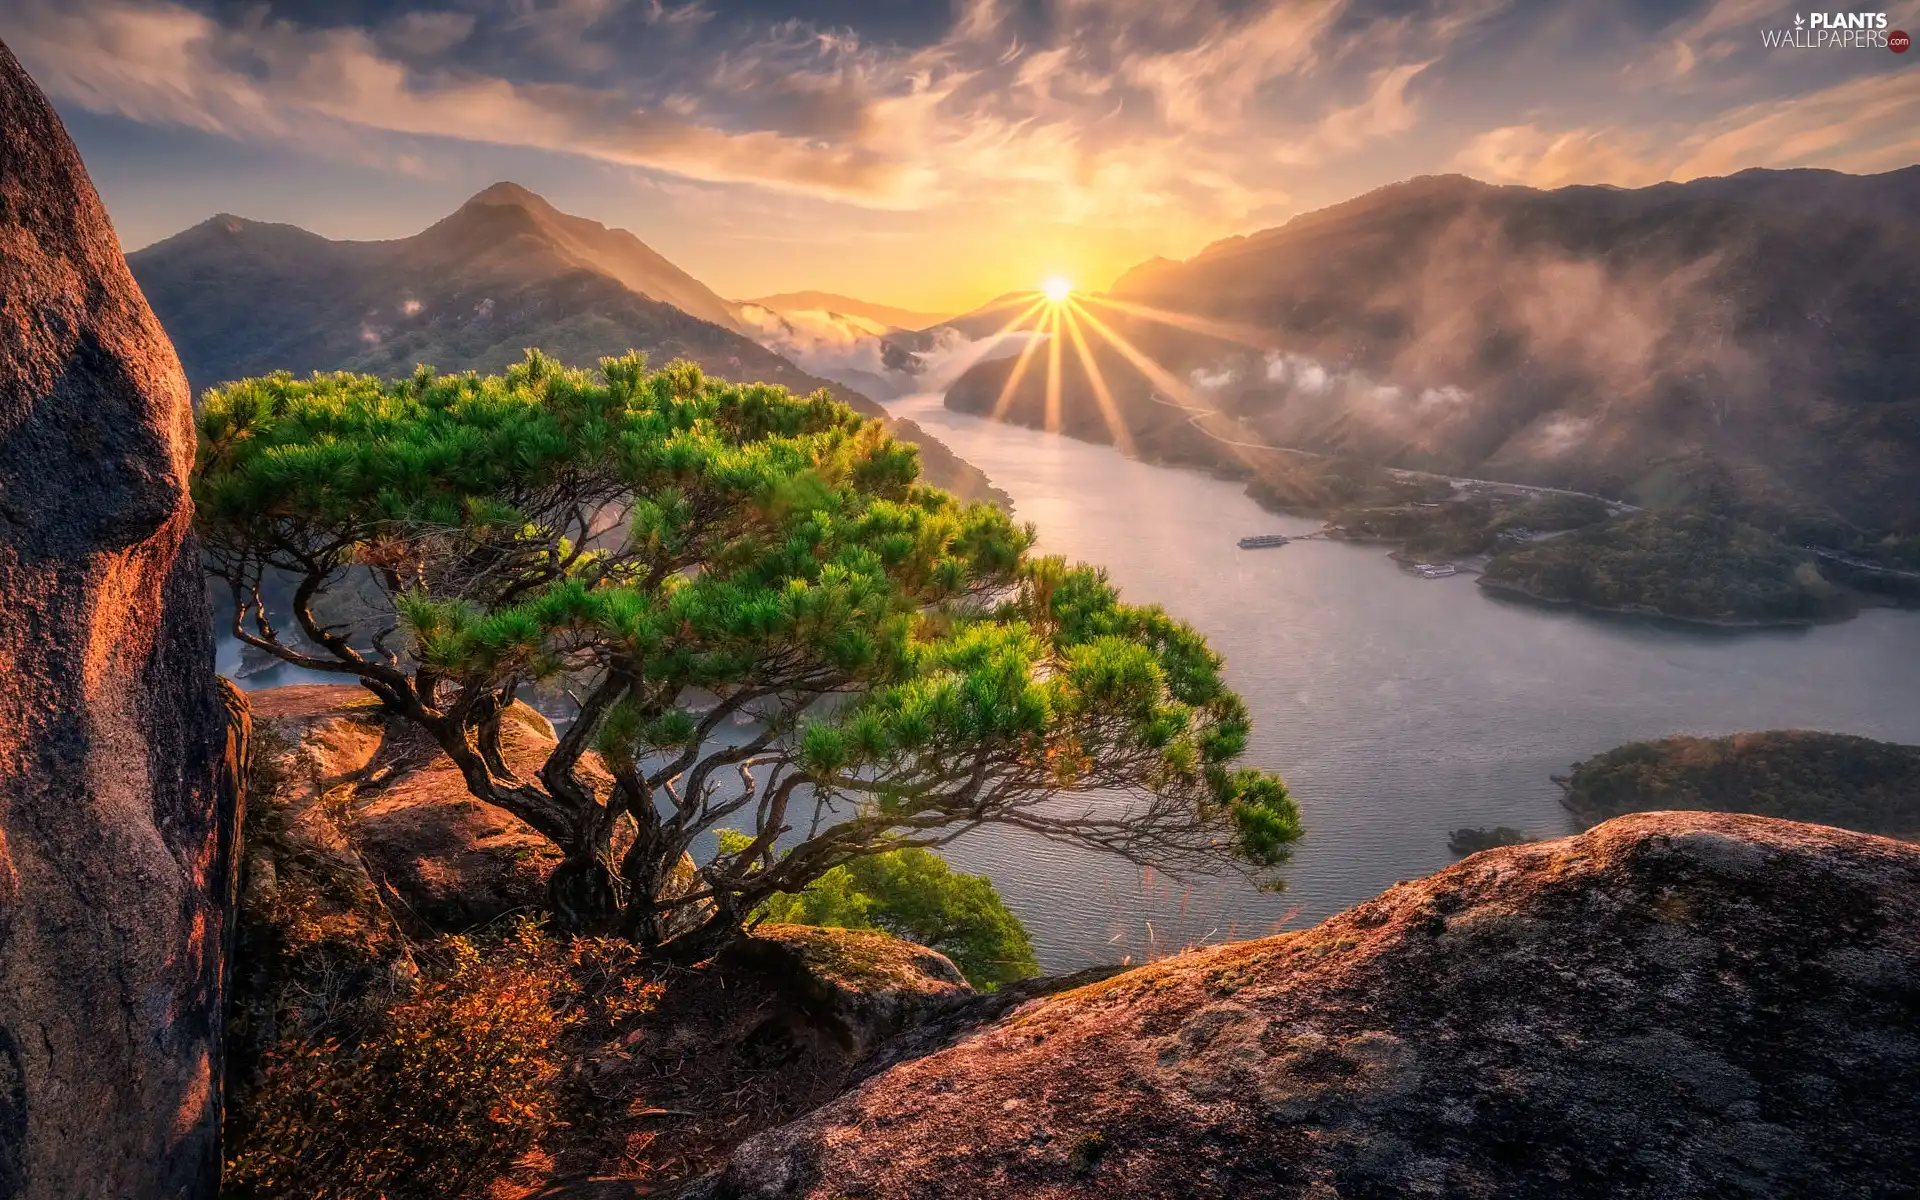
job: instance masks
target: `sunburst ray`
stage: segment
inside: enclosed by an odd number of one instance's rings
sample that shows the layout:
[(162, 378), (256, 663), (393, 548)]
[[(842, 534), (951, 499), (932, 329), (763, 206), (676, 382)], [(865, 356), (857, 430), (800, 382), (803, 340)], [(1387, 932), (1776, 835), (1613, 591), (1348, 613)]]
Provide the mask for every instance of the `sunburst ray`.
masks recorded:
[(1064, 322), (1105, 423), (1116, 447), (1123, 453), (1132, 456), (1135, 452), (1135, 445), (1121, 413), (1083, 334), (1076, 314), (1082, 311), (1080, 305), (1070, 302), (1064, 306)]
[(979, 363), (1003, 341), (1017, 331), (1020, 326), (1040, 312), (1047, 302), (1043, 299), (1035, 302), (991, 334), (972, 344), (960, 369), (961, 373)]
[(1276, 340), (1271, 334), (1252, 326), (1216, 321), (1117, 299), (1109, 296), (1090, 296), (1084, 300), (1133, 316), (1257, 349), (1268, 350), (1276, 348)]
[(1191, 423), (1204, 434), (1223, 445), (1237, 458), (1250, 467), (1257, 466), (1252, 450), (1257, 448), (1242, 441), (1231, 421), (1217, 410), (1205, 404), (1188, 385), (1152, 359), (1116, 330), (1083, 307), (1081, 314), (1095, 333), (1102, 337), (1154, 386), (1158, 392), (1163, 392), (1170, 398), (1162, 402), (1187, 412)]
[(1047, 336), (1037, 328), (1021, 350), (1010, 374), (1000, 394), (996, 400), (991, 418), (996, 421), (1002, 420), (1036, 351)]
[(1062, 393), (1060, 333), (1062, 307), (1057, 305), (1051, 308), (1048, 330), (1048, 360), (1044, 415), (1044, 428), (1051, 433), (1059, 433), (1061, 429), (1061, 397)]

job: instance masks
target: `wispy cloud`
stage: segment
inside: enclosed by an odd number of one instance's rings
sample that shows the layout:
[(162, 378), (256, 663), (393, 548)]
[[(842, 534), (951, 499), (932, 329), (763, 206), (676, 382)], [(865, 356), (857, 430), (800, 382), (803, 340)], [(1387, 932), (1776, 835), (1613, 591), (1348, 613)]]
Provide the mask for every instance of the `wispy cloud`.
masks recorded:
[[(567, 151), (587, 157), (717, 181), (751, 182), (885, 203), (897, 195), (903, 172), (857, 143), (821, 143), (766, 130), (734, 131), (690, 121), (668, 109), (637, 106), (618, 90), (411, 67), (384, 51), (378, 34), (354, 26), (313, 31), (282, 22), (224, 26), (202, 12), (175, 6), (108, 2), (40, 9), (26, 28), (7, 31), (52, 93), (96, 111), (148, 122), (170, 122), (237, 137), (287, 138), (322, 120), (382, 132)], [(430, 23), (402, 31), (417, 46), (456, 27)]]
[[(1418, 173), (1454, 169), (1501, 182), (1637, 184), (1765, 165), (1877, 170), (1911, 163), (1920, 115), (1920, 67), (1883, 55), (1763, 52), (1759, 30), (1792, 21), (1788, 0), (1705, 0), (1680, 7), (1478, 0), (958, 0), (950, 6), (874, 6), (847, 25), (765, 15), (769, 6), (724, 0), (434, 0), (364, 0), (329, 18), (324, 7), (281, 0), (12, 0), (0, 5), (0, 32), (62, 105), (302, 149), (356, 146), (355, 154), (400, 164), (468, 143), (539, 150), (637, 169), (636, 176), (696, 189), (677, 216), (712, 230), (765, 239), (770, 220), (803, 221), (823, 240), (901, 229), (876, 215), (921, 214), (918, 232), (979, 239), (967, 255), (1041, 255), (1070, 228), (1111, 273), (1151, 253), (1175, 253)], [(1920, 26), (1920, 0), (1888, 7), (1894, 22)]]
[(1913, 131), (1920, 128), (1920, 73), (1892, 73), (1853, 80), (1807, 95), (1740, 106), (1703, 125), (1632, 128), (1618, 126), (1550, 131), (1531, 124), (1497, 128), (1475, 136), (1455, 156), (1456, 167), (1490, 181), (1553, 187), (1574, 183), (1602, 183), (1629, 186), (1726, 174), (1751, 167), (1785, 168), (1818, 166), (1869, 174), (1912, 164), (1919, 156)]
[[(759, 27), (737, 21), (698, 50), (628, 65), (674, 33), (722, 24), (707, 6), (658, 0), (510, 0), (504, 11), (400, 12), (375, 25), (311, 26), (257, 14), (229, 22), (183, 3), (128, 0), (27, 0), (1, 28), (57, 97), (96, 111), (241, 137), (285, 138), (320, 121), (390, 133), (549, 149), (711, 181), (744, 182), (889, 207), (965, 202), (1037, 207), (1062, 219), (1135, 219), (1177, 208), (1230, 222), (1286, 195), (1276, 167), (1322, 161), (1358, 141), (1408, 129), (1416, 118), (1406, 90), (1424, 64), (1385, 64), (1354, 76), (1369, 91), (1355, 103), (1339, 103), (1339, 81), (1328, 78), (1328, 103), (1269, 111), (1266, 90), (1278, 80), (1304, 80), (1347, 51), (1329, 32), (1349, 0), (1302, 0), (1249, 10), (1208, 0), (1060, 0), (1042, 19), (991, 0), (968, 0), (945, 30), (919, 46), (869, 40), (859, 31), (792, 20)], [(641, 26), (661, 31), (644, 45), (618, 36)], [(1273, 138), (1273, 154), (1247, 153), (1248, 137)]]
[(1431, 63), (1423, 62), (1393, 66), (1376, 74), (1367, 97), (1358, 103), (1329, 112), (1303, 137), (1279, 143), (1272, 152), (1276, 161), (1289, 165), (1311, 166), (1380, 138), (1406, 133), (1415, 127), (1419, 118), (1417, 106), (1407, 95), (1408, 87)]

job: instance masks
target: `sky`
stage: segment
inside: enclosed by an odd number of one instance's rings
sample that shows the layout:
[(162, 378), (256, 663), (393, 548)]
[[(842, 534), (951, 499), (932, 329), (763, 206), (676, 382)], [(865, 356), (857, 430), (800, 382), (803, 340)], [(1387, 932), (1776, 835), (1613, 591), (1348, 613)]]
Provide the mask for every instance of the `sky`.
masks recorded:
[[(1497, 183), (1645, 185), (1769, 166), (1876, 172), (1920, 162), (1920, 52), (1895, 54), (1877, 45), (1767, 48), (1762, 33), (1794, 27), (1796, 4), (1733, 0), (1554, 2), (1550, 0), (739, 0), (0, 0), (0, 31), (66, 119), (128, 251), (225, 211), (351, 239), (400, 238), (425, 227), (495, 180), (513, 179), (569, 211), (630, 230), (725, 296), (821, 289), (923, 310), (958, 310), (1057, 275), (1094, 289), (1151, 256), (1187, 257), (1217, 238), (1257, 230), (1408, 176), (1455, 171)], [(1920, 30), (1920, 0), (1880, 3), (1890, 29)]]

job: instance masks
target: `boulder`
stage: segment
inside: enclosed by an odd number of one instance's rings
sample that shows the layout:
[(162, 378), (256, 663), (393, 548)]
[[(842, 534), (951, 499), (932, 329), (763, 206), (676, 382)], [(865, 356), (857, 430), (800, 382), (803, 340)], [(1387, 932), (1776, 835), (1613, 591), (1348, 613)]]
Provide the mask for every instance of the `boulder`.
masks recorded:
[(1920, 846), (1835, 829), (1747, 816), (1666, 811), (1622, 817), (1574, 838), (1488, 850), (1434, 876), (1399, 886), (1308, 931), (1199, 950), (1031, 1003), (948, 1049), (895, 1066), (807, 1117), (742, 1144), (723, 1173), (689, 1193), (710, 1200), (751, 1197), (1732, 1196), (1910, 1196), (1920, 1131)]
[(570, 1041), (575, 1062), (568, 1075), (593, 1101), (542, 1147), (553, 1159), (538, 1196), (582, 1200), (652, 1194), (713, 1169), (747, 1136), (785, 1123), (841, 1095), (869, 1057), (917, 1030), (958, 1017), (979, 999), (949, 960), (936, 952), (877, 932), (769, 924), (696, 967), (660, 966), (647, 971), (646, 1004), (629, 1020), (611, 1028), (584, 1027)]
[[(326, 858), (332, 865), (296, 888), (302, 896), (332, 894), (351, 908), (350, 894), (359, 894), (390, 913), (385, 922), (409, 939), (464, 932), (541, 903), (546, 875), (560, 856), (553, 846), (513, 815), (474, 799), (451, 761), (419, 731), (401, 721), (387, 720), (374, 696), (356, 684), (287, 686), (252, 693), (263, 752), (275, 762), (271, 793), (258, 797), (249, 830), (248, 879), (270, 879)], [(556, 741), (551, 725), (533, 709), (517, 703), (503, 722), (503, 755), (516, 770), (531, 773)]]
[[(836, 1041), (850, 1059), (857, 1060), (891, 1038), (927, 1024), (933, 1018), (954, 1010), (976, 995), (952, 961), (938, 951), (880, 932), (784, 924), (757, 926), (752, 937), (734, 943), (720, 955), (716, 965), (721, 971), (748, 966), (766, 979), (781, 982), (792, 1006), (777, 1019), (822, 1033)], [(771, 1029), (764, 1026), (756, 1035), (765, 1036)]]
[(246, 740), (243, 702), (219, 687), (187, 491), (195, 444), (187, 386), (172, 348), (128, 272), (106, 214), (58, 117), (9, 51), (0, 45), (0, 1196), (146, 1199), (212, 1196), (218, 1181), (226, 951)]

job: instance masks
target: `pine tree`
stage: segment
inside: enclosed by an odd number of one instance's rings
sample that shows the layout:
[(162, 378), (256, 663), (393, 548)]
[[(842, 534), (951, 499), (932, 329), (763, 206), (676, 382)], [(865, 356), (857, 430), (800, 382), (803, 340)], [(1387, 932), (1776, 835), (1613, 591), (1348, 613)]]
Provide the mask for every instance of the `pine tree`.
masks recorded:
[[(1267, 880), (1300, 833), (1295, 805), (1278, 777), (1239, 765), (1250, 722), (1202, 637), (1156, 608), (1125, 605), (1100, 571), (1031, 555), (1032, 530), (917, 483), (917, 453), (829, 397), (713, 380), (686, 362), (649, 372), (642, 356), (603, 360), (597, 374), (565, 369), (535, 351), (501, 377), (416, 375), (393, 383), (347, 374), (249, 379), (209, 394), (201, 412), (194, 494), (211, 573), (231, 590), (233, 635), (290, 663), (356, 680), (450, 756), (474, 796), (516, 815), (565, 852), (549, 883), (550, 906), (563, 929), (617, 931), (667, 955), (704, 955), (737, 933), (754, 908), (865, 855), (943, 842), (986, 822), (1173, 870), (1235, 868)], [(536, 683), (567, 690), (574, 714), (538, 773), (518, 775), (501, 755), (501, 720), (518, 693)], [(721, 825), (742, 826), (749, 836), (686, 877), (679, 865), (698, 837)]]

